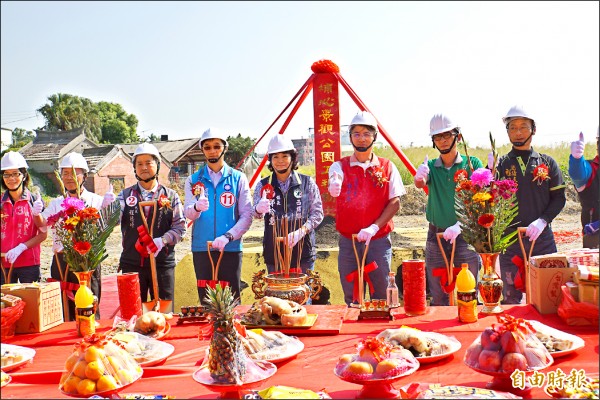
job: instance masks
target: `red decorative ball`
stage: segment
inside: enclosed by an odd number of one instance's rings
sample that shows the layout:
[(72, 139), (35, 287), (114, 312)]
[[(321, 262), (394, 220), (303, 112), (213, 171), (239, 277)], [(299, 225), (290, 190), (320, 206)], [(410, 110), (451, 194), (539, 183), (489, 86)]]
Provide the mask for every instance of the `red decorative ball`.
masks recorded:
[(323, 60), (319, 60), (313, 63), (311, 67), (311, 70), (315, 73), (339, 73), (339, 68), (333, 61), (324, 59)]

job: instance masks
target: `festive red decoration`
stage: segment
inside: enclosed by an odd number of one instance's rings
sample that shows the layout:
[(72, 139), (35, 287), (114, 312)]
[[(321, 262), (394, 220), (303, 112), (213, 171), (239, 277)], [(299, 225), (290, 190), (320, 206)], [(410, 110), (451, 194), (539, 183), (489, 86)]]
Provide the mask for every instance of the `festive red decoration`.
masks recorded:
[(493, 224), (495, 217), (493, 214), (482, 214), (478, 219), (478, 224), (483, 227), (486, 228), (490, 228)]
[(533, 174), (534, 175), (533, 182), (537, 181), (538, 185), (542, 185), (543, 181), (548, 180), (550, 179), (548, 166), (544, 164), (540, 164), (534, 169)]
[(311, 69), (314, 73), (338, 73), (340, 72), (339, 68), (334, 62), (330, 60), (323, 59), (317, 61), (312, 64)]
[(468, 179), (468, 175), (467, 171), (463, 169), (460, 169), (456, 171), (454, 175), (454, 181), (456, 182), (460, 182), (464, 181)]
[(274, 188), (273, 186), (269, 184), (265, 184), (261, 189), (261, 198), (265, 192), (266, 193), (266, 197), (271, 200), (275, 197), (275, 193)]

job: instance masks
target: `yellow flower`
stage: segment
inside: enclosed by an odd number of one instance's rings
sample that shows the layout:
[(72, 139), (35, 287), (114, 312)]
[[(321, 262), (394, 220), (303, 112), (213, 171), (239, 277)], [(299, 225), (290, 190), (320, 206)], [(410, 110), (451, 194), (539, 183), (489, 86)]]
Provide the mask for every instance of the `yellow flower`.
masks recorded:
[(474, 195), (473, 196), (473, 201), (483, 203), (486, 201), (491, 199), (492, 197), (489, 193), (485, 192), (479, 192)]
[(75, 226), (80, 222), (80, 218), (77, 216), (73, 216), (69, 218), (65, 221), (65, 224)]

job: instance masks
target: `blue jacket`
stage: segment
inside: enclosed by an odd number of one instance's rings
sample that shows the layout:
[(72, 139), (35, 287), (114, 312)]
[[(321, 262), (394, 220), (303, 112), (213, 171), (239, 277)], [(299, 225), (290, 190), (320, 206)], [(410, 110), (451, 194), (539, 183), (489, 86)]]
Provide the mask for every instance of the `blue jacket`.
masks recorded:
[[(194, 221), (191, 239), (192, 247), (192, 252), (207, 251), (207, 241), (212, 241), (225, 233), (234, 226), (239, 218), (238, 197), (238, 185), (242, 173), (225, 164), (223, 168), (223, 175), (215, 188), (209, 175), (207, 166), (199, 170), (192, 175), (191, 180), (192, 185), (199, 181), (205, 186), (205, 194), (209, 201), (209, 208), (205, 211)], [(224, 251), (234, 252), (238, 252), (242, 250), (242, 241), (239, 239), (226, 244)]]

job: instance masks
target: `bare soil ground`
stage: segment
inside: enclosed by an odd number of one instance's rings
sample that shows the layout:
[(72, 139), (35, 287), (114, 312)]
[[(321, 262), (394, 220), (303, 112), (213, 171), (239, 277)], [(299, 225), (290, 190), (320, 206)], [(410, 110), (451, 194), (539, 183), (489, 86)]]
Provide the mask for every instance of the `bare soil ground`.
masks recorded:
[[(559, 251), (578, 248), (582, 247), (580, 216), (580, 205), (573, 187), (567, 189), (567, 204), (563, 210), (551, 224), (557, 238), (557, 246)], [(423, 227), (427, 225), (424, 211), (426, 202), (425, 193), (411, 185), (407, 185), (407, 195), (401, 198), (402, 208), (393, 220), (396, 227), (410, 228)], [(116, 274), (120, 255), (122, 251), (120, 230), (118, 226), (107, 241), (108, 258), (103, 262), (103, 275)], [(337, 247), (339, 235), (335, 229), (334, 220), (326, 219), (317, 230), (317, 248), (324, 248)], [(52, 242), (50, 236), (42, 245), (41, 263), (42, 269), (42, 276), (49, 277), (52, 254)], [(175, 256), (177, 263), (191, 251), (190, 235), (186, 235), (183, 241), (176, 246)], [(392, 242), (395, 247), (405, 247), (410, 244), (403, 236), (393, 233)], [(255, 220), (252, 225), (251, 230), (261, 231), (265, 228), (262, 220)]]

